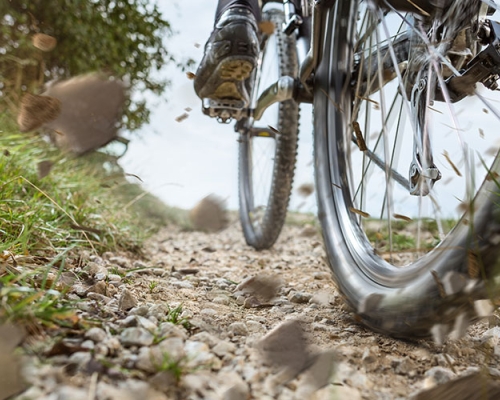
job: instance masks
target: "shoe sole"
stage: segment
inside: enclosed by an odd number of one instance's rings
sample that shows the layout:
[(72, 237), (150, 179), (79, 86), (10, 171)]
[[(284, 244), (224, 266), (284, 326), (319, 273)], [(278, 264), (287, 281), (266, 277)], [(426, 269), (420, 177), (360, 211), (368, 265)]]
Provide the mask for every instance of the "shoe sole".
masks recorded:
[(240, 100), (248, 102), (248, 96), (243, 82), (250, 77), (255, 67), (255, 60), (251, 57), (234, 56), (228, 58), (221, 62), (203, 88), (200, 92), (201, 98), (209, 98), (215, 100)]

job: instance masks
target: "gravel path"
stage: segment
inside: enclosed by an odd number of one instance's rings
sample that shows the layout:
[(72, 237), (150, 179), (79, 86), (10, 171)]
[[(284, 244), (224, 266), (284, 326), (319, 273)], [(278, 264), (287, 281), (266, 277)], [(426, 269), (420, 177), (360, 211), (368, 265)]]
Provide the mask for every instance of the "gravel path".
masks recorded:
[(51, 400), (221, 399), (228, 400), (263, 399), (405, 399), (466, 374), (480, 373), (500, 377), (500, 371), (496, 367), (500, 353), (500, 328), (493, 317), (470, 328), (467, 335), (459, 341), (438, 346), (431, 341), (403, 342), (374, 333), (357, 324), (354, 316), (344, 305), (336, 290), (325, 262), (321, 239), (313, 227), (286, 226), (279, 241), (272, 250), (257, 252), (246, 246), (238, 225), (235, 221), (229, 228), (218, 234), (183, 232), (174, 227), (163, 230), (147, 244), (144, 260), (132, 260), (122, 255), (106, 253), (101, 257), (89, 256), (75, 270), (81, 279), (73, 285), (71, 296), (78, 300), (82, 316), (95, 322), (85, 332), (77, 331), (31, 343), (24, 359), (24, 374), (32, 386), (16, 399)]

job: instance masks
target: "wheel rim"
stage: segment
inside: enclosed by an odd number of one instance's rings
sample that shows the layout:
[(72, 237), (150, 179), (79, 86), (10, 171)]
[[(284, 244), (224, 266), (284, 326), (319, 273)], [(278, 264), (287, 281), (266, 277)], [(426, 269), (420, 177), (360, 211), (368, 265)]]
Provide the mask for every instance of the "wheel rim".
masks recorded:
[[(357, 69), (351, 76), (353, 83), (345, 89), (341, 104), (351, 112), (343, 111), (346, 119), (343, 123), (344, 134), (340, 152), (346, 159), (340, 178), (343, 182), (331, 182), (344, 187), (344, 206), (351, 215), (345, 217), (345, 225), (353, 230), (351, 234), (362, 248), (372, 247), (376, 253), (390, 263), (396, 265), (411, 264), (441, 242), (465, 211), (470, 211), (473, 199), (495, 157), (500, 137), (491, 126), (499, 120), (478, 98), (466, 99), (454, 104), (448, 101), (431, 101), (432, 82), (441, 82), (445, 79), (441, 72), (449, 52), (439, 54), (439, 45), (430, 46), (420, 37), (409, 39), (410, 62), (419, 57), (427, 57), (430, 61), (412, 67), (416, 71), (411, 73), (397, 57), (399, 48), (391, 42), (404, 36), (408, 22), (417, 25), (415, 20), (404, 21), (404, 17), (393, 12), (382, 14), (382, 10), (370, 9), (360, 1), (356, 25), (351, 26), (352, 45), (351, 66), (346, 70)], [(432, 143), (433, 161), (443, 175), (427, 196), (410, 196), (407, 189), (387, 177), (399, 175), (409, 181), (408, 172), (413, 155), (413, 135), (421, 135)], [(421, 102), (414, 101), (417, 83), (424, 81), (423, 76), (428, 80), (421, 93)], [(388, 58), (395, 78), (380, 87), (376, 81), (383, 81), (391, 70), (386, 66)], [(480, 122), (471, 122), (466, 110), (475, 108), (479, 110), (475, 115), (482, 117)], [(353, 144), (355, 136), (362, 137), (368, 151), (360, 151), (360, 143)], [(495, 92), (489, 92), (487, 97), (500, 99)], [(368, 239), (360, 238), (360, 231), (367, 233)], [(329, 158), (338, 157), (336, 148)], [(414, 97), (406, 95), (409, 86)], [(442, 97), (446, 98), (448, 92), (442, 89)], [(384, 65), (384, 68), (374, 70), (374, 66)], [(386, 167), (376, 164), (378, 158)], [(412, 77), (418, 70), (420, 78)], [(351, 51), (344, 46), (345, 53)], [(397, 62), (400, 68), (393, 68)], [(423, 26), (419, 30), (425, 32)]]

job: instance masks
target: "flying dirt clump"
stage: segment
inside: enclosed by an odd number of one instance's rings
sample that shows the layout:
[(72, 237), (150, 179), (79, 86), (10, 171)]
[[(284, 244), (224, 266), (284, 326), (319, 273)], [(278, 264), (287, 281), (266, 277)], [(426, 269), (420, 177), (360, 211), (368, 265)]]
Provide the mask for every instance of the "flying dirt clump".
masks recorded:
[(51, 51), (56, 47), (57, 43), (57, 39), (49, 35), (41, 33), (36, 33), (38, 34), (33, 35), (32, 40), (33, 45), (38, 49), (45, 52), (49, 52)]
[(40, 95), (27, 94), (22, 97), (20, 111), (18, 115), (17, 121), (21, 132), (28, 132), (39, 128), (43, 125), (56, 119), (61, 114), (61, 102), (56, 98), (48, 96)]
[(18, 120), (21, 131), (26, 132), (40, 128), (47, 130), (52, 141), (58, 148), (80, 155), (99, 148), (118, 138), (118, 128), (126, 98), (125, 85), (119, 80), (97, 74), (89, 74), (75, 77), (67, 80), (57, 81), (48, 84), (46, 90), (40, 95), (26, 94), (22, 100)]
[(189, 213), (189, 217), (194, 229), (209, 232), (217, 232), (225, 229), (228, 225), (228, 218), (224, 200), (213, 194), (202, 199)]

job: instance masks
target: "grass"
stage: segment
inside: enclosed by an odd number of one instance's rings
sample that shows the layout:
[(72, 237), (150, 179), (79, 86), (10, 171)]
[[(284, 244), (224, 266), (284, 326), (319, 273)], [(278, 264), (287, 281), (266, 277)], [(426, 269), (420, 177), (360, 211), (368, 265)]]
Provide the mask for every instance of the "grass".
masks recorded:
[[(0, 303), (0, 322), (7, 320), (24, 321), (30, 324), (48, 325), (55, 324), (66, 326), (75, 322), (71, 311), (74, 304), (66, 300), (64, 288), (58, 287), (55, 283), (63, 272), (67, 261), (74, 262), (80, 249), (87, 249), (97, 254), (106, 251), (122, 251), (139, 252), (142, 242), (165, 224), (181, 222), (186, 216), (175, 209), (169, 208), (135, 184), (130, 183), (114, 157), (98, 152), (83, 157), (75, 158), (56, 150), (39, 136), (31, 134), (20, 134), (11, 118), (4, 114), (0, 118)], [(39, 171), (41, 161), (52, 166), (48, 175), (42, 176)]]

